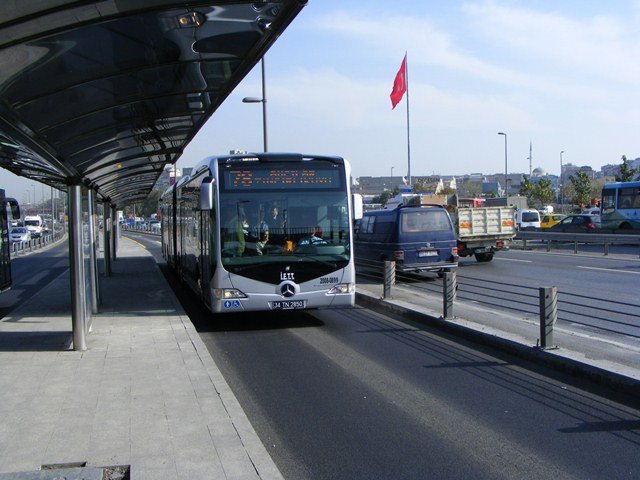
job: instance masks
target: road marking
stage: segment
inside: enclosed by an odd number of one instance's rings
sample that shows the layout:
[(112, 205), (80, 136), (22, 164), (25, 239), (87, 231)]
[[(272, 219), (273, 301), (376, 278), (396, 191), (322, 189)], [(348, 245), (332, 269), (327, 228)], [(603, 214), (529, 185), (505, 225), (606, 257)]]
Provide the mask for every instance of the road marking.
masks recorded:
[(525, 263), (533, 263), (533, 261), (531, 260), (526, 260), (510, 258), (500, 257), (494, 257), (494, 259), (507, 261)]
[(613, 273), (624, 273), (640, 275), (640, 272), (634, 271), (622, 270), (618, 270), (610, 268), (600, 268), (596, 267), (580, 266), (575, 267), (578, 268), (591, 270), (595, 270), (608, 272)]
[(125, 236), (122, 237), (130, 241), (135, 243), (139, 246), (145, 249), (147, 248), (146, 246), (139, 242), (129, 237)]

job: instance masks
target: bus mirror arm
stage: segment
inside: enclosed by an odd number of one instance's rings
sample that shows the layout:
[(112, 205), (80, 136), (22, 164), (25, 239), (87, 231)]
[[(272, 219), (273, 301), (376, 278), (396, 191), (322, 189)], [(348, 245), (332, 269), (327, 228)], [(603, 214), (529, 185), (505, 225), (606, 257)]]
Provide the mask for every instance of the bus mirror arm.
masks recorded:
[(360, 220), (363, 216), (363, 199), (362, 195), (358, 194), (352, 194), (352, 216), (353, 220)]

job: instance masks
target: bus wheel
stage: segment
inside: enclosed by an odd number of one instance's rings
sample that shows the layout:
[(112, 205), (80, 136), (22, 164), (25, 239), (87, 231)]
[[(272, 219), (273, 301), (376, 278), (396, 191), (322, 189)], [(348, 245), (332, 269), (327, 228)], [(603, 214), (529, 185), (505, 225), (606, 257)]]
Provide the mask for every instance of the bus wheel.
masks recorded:
[(619, 228), (622, 230), (630, 230), (632, 229), (631, 224), (630, 224), (626, 222), (624, 223), (622, 223)]
[(493, 258), (493, 253), (476, 253), (475, 256), (477, 262), (479, 263), (490, 262)]

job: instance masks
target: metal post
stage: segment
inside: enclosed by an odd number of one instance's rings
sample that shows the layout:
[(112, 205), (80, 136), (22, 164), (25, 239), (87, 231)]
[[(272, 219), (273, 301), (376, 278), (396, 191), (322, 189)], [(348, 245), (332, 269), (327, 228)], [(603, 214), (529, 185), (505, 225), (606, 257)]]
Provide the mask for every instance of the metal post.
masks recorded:
[(383, 297), (384, 299), (391, 298), (391, 286), (396, 284), (395, 283), (396, 261), (384, 261), (384, 288)]
[(557, 287), (539, 287), (539, 294), (540, 316), (540, 346), (542, 349), (553, 348), (553, 331), (557, 318)]
[[(96, 217), (95, 206), (95, 196), (93, 190), (89, 189), (87, 193), (88, 219), (88, 226), (89, 268), (90, 293), (91, 311), (93, 315), (98, 313), (99, 294), (98, 291), (98, 278), (97, 255), (97, 237), (95, 230), (95, 221)], [(89, 317), (88, 328), (89, 330), (91, 327), (91, 317)]]
[(456, 279), (457, 272), (453, 271), (446, 271), (443, 276), (443, 319), (450, 319), (454, 318), (453, 307), (456, 298), (457, 284), (457, 277)]
[(104, 268), (104, 273), (106, 277), (111, 277), (111, 235), (113, 230), (112, 227), (112, 220), (110, 204), (106, 200), (103, 205), (103, 246)]
[(87, 350), (86, 341), (86, 296), (84, 268), (83, 260), (82, 225), (82, 187), (79, 185), (69, 185), (68, 189), (69, 231), (69, 256), (70, 266), (72, 329), (73, 335), (73, 349), (79, 351), (83, 351)]
[(114, 227), (112, 237), (112, 246), (111, 253), (112, 257), (111, 257), (114, 262), (117, 258), (118, 244), (121, 233), (121, 225), (119, 221), (119, 216), (115, 206), (112, 206), (113, 223)]

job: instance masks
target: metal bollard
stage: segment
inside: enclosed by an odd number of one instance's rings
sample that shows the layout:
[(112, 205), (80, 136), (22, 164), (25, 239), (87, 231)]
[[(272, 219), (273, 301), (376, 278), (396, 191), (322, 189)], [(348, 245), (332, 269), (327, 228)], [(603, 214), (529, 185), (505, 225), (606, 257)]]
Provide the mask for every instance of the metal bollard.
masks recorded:
[(384, 284), (383, 297), (384, 299), (391, 298), (391, 286), (395, 285), (396, 263), (395, 261), (384, 261)]
[(453, 307), (456, 296), (457, 286), (457, 282), (456, 278), (457, 272), (453, 271), (446, 271), (443, 276), (443, 319), (450, 319), (454, 318)]
[(553, 331), (557, 318), (557, 287), (539, 287), (539, 294), (540, 316), (540, 345), (541, 349), (556, 348), (553, 344)]

